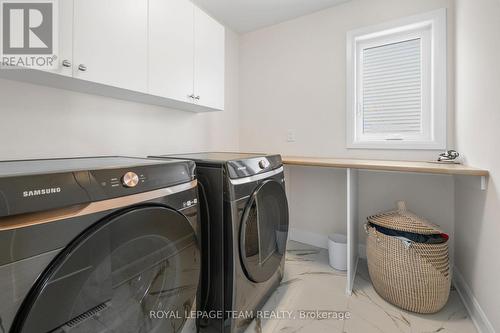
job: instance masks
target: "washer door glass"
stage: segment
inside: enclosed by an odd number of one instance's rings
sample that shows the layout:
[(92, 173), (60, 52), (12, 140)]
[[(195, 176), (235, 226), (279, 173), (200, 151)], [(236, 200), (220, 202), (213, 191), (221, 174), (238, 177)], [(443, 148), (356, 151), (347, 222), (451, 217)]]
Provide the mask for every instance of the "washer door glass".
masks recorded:
[(283, 257), (285, 253), (289, 222), (288, 211), (288, 206), (286, 196), (283, 186), (274, 180), (270, 180), (260, 185), (252, 195), (244, 211), (242, 221), (240, 233), (240, 256), (245, 271), (249, 279), (255, 282), (262, 282), (266, 281), (279, 269)]
[(97, 223), (84, 232), (57, 256), (37, 281), (25, 300), (13, 324), (11, 332), (131, 332), (179, 332), (185, 321), (185, 311), (190, 311), (196, 295), (200, 270), (199, 250), (194, 230), (185, 216), (171, 209), (158, 205), (136, 207), (122, 211)]

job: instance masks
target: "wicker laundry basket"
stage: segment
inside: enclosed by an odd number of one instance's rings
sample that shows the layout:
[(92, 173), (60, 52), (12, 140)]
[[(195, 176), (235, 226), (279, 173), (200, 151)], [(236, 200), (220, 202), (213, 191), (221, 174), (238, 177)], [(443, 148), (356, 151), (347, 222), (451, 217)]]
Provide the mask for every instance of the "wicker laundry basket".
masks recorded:
[(367, 256), (369, 272), (374, 287), (378, 294), (389, 302), (406, 310), (419, 313), (434, 313), (442, 309), (448, 300), (451, 283), (451, 275), (449, 262), (447, 241), (436, 244), (432, 244), (415, 242), (402, 238), (391, 236), (378, 231), (374, 225), (398, 231), (426, 235), (435, 235), (443, 233), (436, 226), (408, 211), (404, 202), (399, 201), (397, 210), (368, 217), (367, 232)]

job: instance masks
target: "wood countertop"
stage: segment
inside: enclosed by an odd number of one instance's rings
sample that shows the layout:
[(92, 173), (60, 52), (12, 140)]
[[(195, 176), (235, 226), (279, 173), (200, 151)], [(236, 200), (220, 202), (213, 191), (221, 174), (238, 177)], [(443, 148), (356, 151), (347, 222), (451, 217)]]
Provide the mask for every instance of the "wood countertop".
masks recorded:
[(324, 167), (346, 168), (370, 170), (411, 172), (437, 174), (458, 175), (481, 176), (489, 176), (489, 171), (476, 168), (460, 164), (448, 164), (420, 161), (405, 161), (383, 160), (350, 159), (336, 158), (325, 158), (294, 156), (282, 156), (283, 163), (287, 165), (313, 166)]

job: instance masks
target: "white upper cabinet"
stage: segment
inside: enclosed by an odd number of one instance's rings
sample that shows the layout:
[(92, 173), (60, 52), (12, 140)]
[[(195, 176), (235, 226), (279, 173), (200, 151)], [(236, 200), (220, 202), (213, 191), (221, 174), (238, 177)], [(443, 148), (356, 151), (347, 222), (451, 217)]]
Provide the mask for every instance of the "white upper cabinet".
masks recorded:
[[(74, 0), (61, 0), (55, 4), (57, 4), (55, 14), (57, 17), (57, 24), (53, 32), (58, 35), (55, 37), (58, 42), (54, 45), (55, 63), (51, 68), (30, 68), (52, 73), (72, 77), (73, 38), (73, 12)], [(21, 68), (26, 66), (17, 65)]]
[(147, 92), (148, 72), (148, 1), (144, 0), (74, 0), (74, 30), (73, 77), (139, 92)]
[(194, 5), (188, 0), (149, 0), (149, 93), (154, 95), (191, 103), (194, 102), (193, 96), (193, 81), (194, 69), (193, 65), (194, 49)]
[(197, 7), (195, 7), (194, 16), (194, 79), (194, 91), (197, 104), (220, 110), (224, 110), (224, 84), (225, 62), (225, 31), (224, 27)]
[[(60, 88), (97, 94), (195, 112), (224, 110), (225, 32), (224, 27), (188, 0), (58, 0), (58, 19), (56, 29), (58, 35), (57, 64), (54, 69), (30, 71), (26, 75), (12, 71), (0, 71), (0, 77), (45, 84)], [(59, 74), (49, 78), (44, 71)]]
[(74, 0), (60, 0), (58, 3), (58, 51), (55, 52), (57, 56), (55, 68), (45, 70), (53, 73), (71, 77), (72, 73), (73, 47), (73, 8)]
[(207, 107), (212, 109), (223, 110), (224, 106), (225, 32), (224, 27), (190, 2), (186, 0), (149, 0), (149, 93), (155, 95)]

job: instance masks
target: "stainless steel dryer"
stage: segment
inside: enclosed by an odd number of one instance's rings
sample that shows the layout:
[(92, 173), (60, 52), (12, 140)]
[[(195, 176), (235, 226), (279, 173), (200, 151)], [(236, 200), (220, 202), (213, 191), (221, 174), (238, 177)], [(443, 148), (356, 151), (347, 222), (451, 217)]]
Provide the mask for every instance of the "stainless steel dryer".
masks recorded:
[[(157, 156), (152, 158), (176, 158), (195, 160), (200, 189), (202, 225), (202, 243), (203, 261), (200, 308), (209, 317), (199, 319), (200, 332), (243, 332), (252, 319), (245, 315), (259, 310), (281, 281), (283, 275), (289, 218), (282, 161), (280, 155), (245, 154), (237, 153), (200, 153), (170, 156)], [(207, 207), (209, 214), (204, 214)]]
[(191, 161), (157, 161), (132, 158), (104, 157), (0, 162), (0, 331), (15, 333), (74, 332), (180, 332), (186, 321), (185, 311), (193, 307), (199, 281), (200, 261), (198, 237), (198, 201), (194, 165)]

